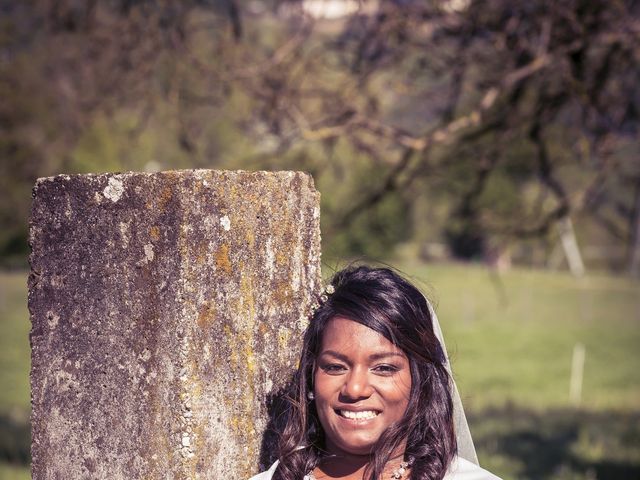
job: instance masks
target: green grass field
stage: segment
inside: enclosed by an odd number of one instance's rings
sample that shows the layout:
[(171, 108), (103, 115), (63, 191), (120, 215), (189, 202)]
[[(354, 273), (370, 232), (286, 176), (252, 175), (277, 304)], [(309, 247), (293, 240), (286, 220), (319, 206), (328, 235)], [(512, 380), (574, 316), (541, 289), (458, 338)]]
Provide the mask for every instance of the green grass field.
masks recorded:
[[(481, 463), (505, 478), (556, 479), (617, 479), (640, 478), (640, 328), (640, 284), (625, 279), (595, 275), (577, 280), (566, 274), (514, 269), (496, 280), (482, 267), (470, 265), (399, 265), (424, 290), (434, 303), (444, 331), (456, 379), (466, 407)], [(26, 273), (0, 273), (0, 479), (29, 479), (28, 462), (29, 369), (28, 316), (26, 305)], [(580, 406), (572, 405), (569, 396), (572, 351), (577, 342), (585, 345), (584, 379)]]
[(0, 273), (0, 480), (19, 480), (31, 478), (28, 466), (30, 441), (28, 424), (30, 408), (29, 385), (30, 353), (28, 336), (29, 328), (29, 320), (27, 306), (27, 275), (23, 273)]
[(437, 265), (432, 267), (407, 268), (402, 270), (422, 286), (434, 303), (443, 328), (455, 375), (467, 404), (474, 408), (494, 407), (511, 403), (530, 408), (563, 408), (569, 406), (569, 386), (573, 349), (578, 342), (585, 346), (584, 380), (581, 406), (587, 409), (638, 409), (640, 398), (640, 305), (640, 284), (624, 279), (596, 275), (577, 280), (568, 274), (526, 270), (512, 270), (496, 280), (482, 267), (462, 265)]

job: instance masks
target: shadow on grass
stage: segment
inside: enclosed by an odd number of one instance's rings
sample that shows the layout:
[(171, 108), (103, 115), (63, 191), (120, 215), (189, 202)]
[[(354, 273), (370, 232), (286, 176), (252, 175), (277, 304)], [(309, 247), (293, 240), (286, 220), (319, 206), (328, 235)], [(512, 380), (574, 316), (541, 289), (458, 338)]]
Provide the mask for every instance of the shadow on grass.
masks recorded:
[(563, 409), (536, 411), (509, 405), (503, 408), (468, 412), (469, 421), (480, 456), (489, 468), (493, 467), (506, 478), (543, 479), (570, 478), (590, 478), (616, 480), (640, 478), (640, 412), (626, 412), (606, 411), (592, 412), (575, 409)]
[(31, 442), (30, 433), (30, 426), (28, 421), (19, 421), (4, 413), (0, 415), (0, 462), (9, 464), (26, 466), (30, 464), (30, 446)]

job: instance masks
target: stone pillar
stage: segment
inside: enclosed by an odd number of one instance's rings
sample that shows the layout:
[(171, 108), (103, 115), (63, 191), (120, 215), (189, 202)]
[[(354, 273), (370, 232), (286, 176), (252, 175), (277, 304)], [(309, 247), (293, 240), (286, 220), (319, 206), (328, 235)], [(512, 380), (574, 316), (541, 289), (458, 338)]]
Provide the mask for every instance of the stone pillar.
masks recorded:
[(245, 479), (258, 470), (258, 459), (267, 419), (266, 400), (287, 382), (297, 359), (300, 339), (313, 294), (320, 289), (319, 196), (309, 175), (291, 172), (259, 173), (194, 170), (151, 174), (63, 175), (37, 181), (30, 224), (31, 262), (29, 302), (32, 324), (32, 471), (34, 479)]

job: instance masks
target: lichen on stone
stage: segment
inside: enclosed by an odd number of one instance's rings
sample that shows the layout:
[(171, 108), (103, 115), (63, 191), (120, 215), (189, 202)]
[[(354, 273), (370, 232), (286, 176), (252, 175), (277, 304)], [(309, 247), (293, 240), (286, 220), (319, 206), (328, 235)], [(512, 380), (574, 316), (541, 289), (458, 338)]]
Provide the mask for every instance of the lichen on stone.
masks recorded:
[(289, 381), (300, 340), (299, 324), (320, 284), (318, 196), (308, 175), (295, 172), (229, 172), (204, 170), (166, 172), (59, 176), (37, 181), (30, 223), (30, 242), (32, 246), (29, 306), (31, 315), (33, 435), (32, 464), (34, 480), (61, 478), (248, 478), (257, 470), (263, 432), (269, 420), (265, 400)]

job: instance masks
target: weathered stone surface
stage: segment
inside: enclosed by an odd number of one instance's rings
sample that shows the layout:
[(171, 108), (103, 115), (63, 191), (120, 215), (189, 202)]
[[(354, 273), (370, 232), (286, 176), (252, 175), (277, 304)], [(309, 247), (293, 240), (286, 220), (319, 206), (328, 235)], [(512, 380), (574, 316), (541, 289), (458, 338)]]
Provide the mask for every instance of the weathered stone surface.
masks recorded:
[(142, 174), (56, 176), (39, 180), (35, 187), (30, 230), (32, 272), (29, 283), (29, 305), (32, 321), (32, 470), (34, 479), (199, 479), (247, 478), (256, 471), (263, 430), (267, 422), (265, 399), (287, 381), (296, 360), (300, 336), (314, 292), (318, 291), (320, 278), (319, 199), (309, 175), (290, 172), (258, 173), (197, 170)]

